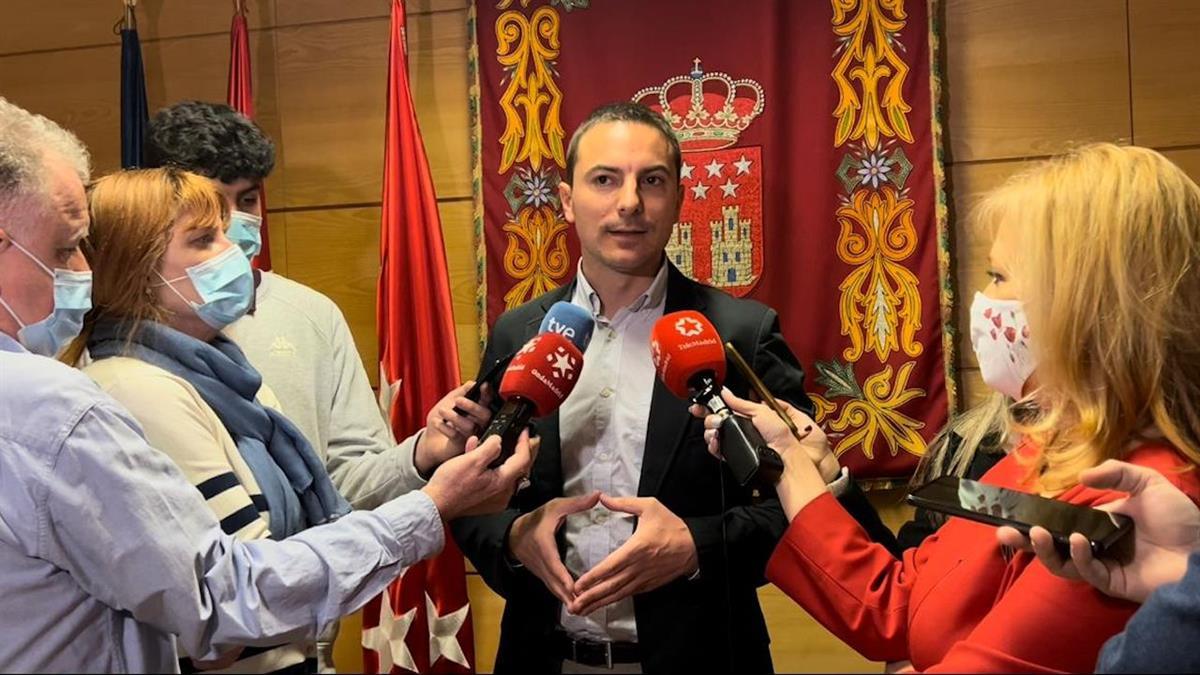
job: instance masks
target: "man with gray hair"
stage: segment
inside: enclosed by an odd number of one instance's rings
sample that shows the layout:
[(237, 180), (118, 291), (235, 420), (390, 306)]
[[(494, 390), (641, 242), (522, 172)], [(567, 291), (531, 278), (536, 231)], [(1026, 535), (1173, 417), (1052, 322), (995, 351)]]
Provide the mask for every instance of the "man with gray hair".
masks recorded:
[(531, 463), (527, 436), (518, 444), (517, 453), (495, 471), (486, 467), (500, 453), (498, 440), (441, 464), (423, 489), (281, 541), (240, 542), (223, 533), (210, 509), (169, 458), (148, 446), (130, 415), (79, 372), (48, 358), (76, 334), (90, 303), (91, 275), (80, 246), (90, 227), (84, 189), (89, 172), (87, 151), (71, 133), (0, 98), (0, 634), (0, 671), (177, 672), (177, 644), (197, 659), (213, 659), (235, 646), (266, 646), (308, 638), (380, 592), (406, 566), (436, 553), (444, 543), (443, 520), (488, 510), (488, 505), (507, 498)]

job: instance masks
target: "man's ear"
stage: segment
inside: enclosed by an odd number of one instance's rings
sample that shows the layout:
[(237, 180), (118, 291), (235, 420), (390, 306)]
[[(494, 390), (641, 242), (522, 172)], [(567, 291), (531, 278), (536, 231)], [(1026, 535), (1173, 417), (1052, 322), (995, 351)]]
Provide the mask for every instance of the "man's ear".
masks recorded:
[(0, 253), (6, 251), (11, 245), (11, 240), (4, 228), (0, 227)]
[(570, 223), (575, 223), (573, 209), (572, 186), (564, 181), (559, 183), (558, 190), (560, 201), (564, 215), (565, 220)]

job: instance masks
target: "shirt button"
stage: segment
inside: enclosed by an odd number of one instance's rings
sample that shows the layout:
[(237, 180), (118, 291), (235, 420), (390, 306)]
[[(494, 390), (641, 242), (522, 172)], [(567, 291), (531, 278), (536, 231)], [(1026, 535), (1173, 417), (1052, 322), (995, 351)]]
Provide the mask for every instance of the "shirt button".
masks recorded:
[(600, 396), (604, 398), (608, 398), (613, 394), (613, 390), (609, 387), (605, 386), (600, 392)]
[(617, 333), (612, 329), (610, 328), (606, 330), (606, 340), (611, 341), (615, 339)]

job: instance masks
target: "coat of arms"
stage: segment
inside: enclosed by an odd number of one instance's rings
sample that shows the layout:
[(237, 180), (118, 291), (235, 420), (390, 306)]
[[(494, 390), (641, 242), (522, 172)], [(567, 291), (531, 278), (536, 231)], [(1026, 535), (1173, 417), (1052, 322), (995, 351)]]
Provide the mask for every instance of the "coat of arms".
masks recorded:
[(679, 221), (675, 226), (666, 252), (670, 260), (689, 277), (739, 296), (747, 295), (763, 274), (762, 148), (758, 146), (736, 146), (739, 136), (765, 108), (763, 87), (751, 79), (735, 80), (723, 72), (705, 73), (698, 58), (691, 72), (668, 80), (660, 86), (644, 88), (632, 97), (662, 114), (677, 134), (683, 154), (680, 184), (685, 193)]

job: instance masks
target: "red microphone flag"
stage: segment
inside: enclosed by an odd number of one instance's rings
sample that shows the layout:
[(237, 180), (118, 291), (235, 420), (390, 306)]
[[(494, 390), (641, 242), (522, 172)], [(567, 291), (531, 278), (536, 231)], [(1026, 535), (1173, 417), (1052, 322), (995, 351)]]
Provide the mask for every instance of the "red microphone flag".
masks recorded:
[(721, 337), (708, 319), (694, 309), (667, 314), (657, 321), (651, 331), (651, 346), (652, 358), (659, 378), (671, 393), (682, 399), (690, 399), (689, 380), (698, 373), (711, 370), (718, 385), (724, 382), (726, 371), (726, 359)]
[[(235, 110), (250, 119), (254, 118), (254, 107), (252, 89), (252, 75), (247, 24), (243, 4), (239, 2), (236, 6), (231, 29), (231, 50), (228, 80), (227, 103)], [(261, 228), (261, 251), (251, 262), (255, 268), (269, 271), (271, 267), (265, 188), (260, 189), (260, 199), (262, 219)]]
[(505, 373), (499, 387), (499, 394), (506, 400), (517, 396), (535, 405), (535, 417), (545, 416), (558, 408), (574, 388), (582, 368), (583, 356), (579, 349), (566, 337), (558, 333), (548, 332), (531, 338), (515, 356)]
[[(380, 396), (396, 438), (404, 438), (423, 427), (426, 414), (458, 381), (458, 357), (446, 258), (435, 194), (410, 90), (404, 33), (406, 14), (402, 0), (393, 0), (391, 10), (381, 230), (381, 269), (378, 287), (377, 318), (380, 361)], [(370, 673), (407, 672), (473, 673), (474, 643), (467, 592), (464, 559), (448, 536), (444, 551), (436, 558), (413, 565), (381, 596), (370, 601), (363, 609), (364, 669)]]

